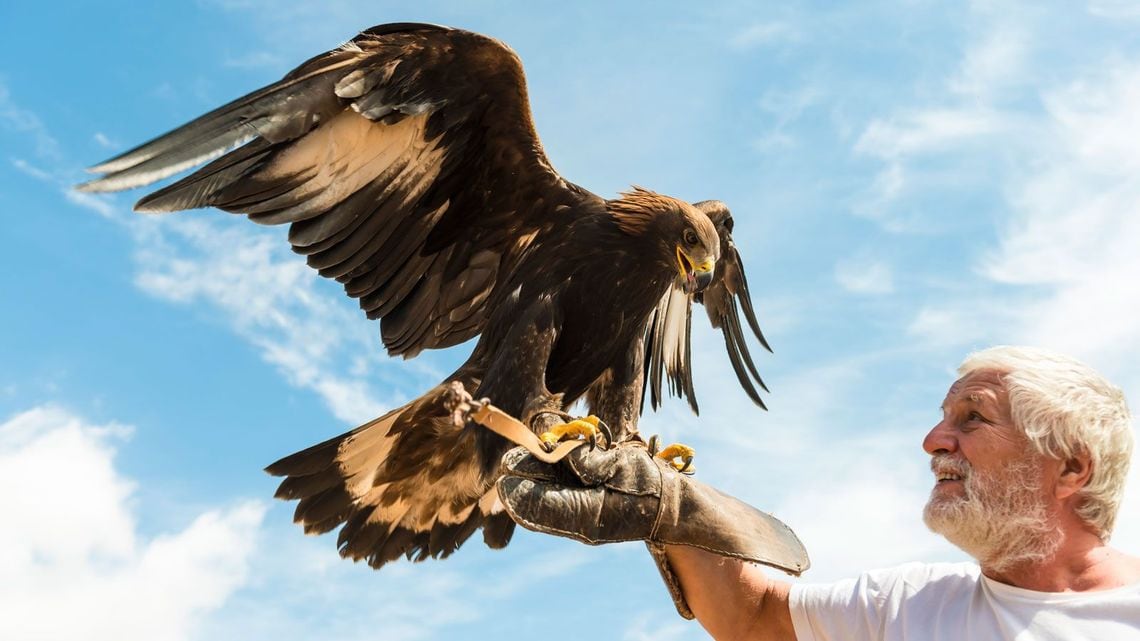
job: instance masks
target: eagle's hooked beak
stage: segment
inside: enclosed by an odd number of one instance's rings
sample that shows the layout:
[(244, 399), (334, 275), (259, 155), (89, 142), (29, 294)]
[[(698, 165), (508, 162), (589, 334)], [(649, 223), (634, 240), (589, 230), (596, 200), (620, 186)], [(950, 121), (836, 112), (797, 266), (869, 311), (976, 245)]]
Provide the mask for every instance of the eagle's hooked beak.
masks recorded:
[(708, 258), (697, 265), (678, 245), (676, 251), (679, 274), (683, 283), (684, 291), (690, 295), (703, 291), (711, 282), (715, 269), (715, 259)]

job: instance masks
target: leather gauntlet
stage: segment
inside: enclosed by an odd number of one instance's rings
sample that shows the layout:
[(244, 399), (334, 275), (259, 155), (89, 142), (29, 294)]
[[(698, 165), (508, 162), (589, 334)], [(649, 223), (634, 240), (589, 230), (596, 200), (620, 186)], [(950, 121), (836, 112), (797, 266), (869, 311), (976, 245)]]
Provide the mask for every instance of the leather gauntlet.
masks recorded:
[(664, 552), (665, 544), (688, 545), (720, 555), (760, 563), (797, 575), (810, 567), (806, 551), (792, 530), (777, 519), (674, 470), (668, 463), (650, 455), (642, 443), (630, 442), (605, 450), (580, 447), (554, 465), (541, 462), (519, 447), (503, 457), (503, 473), (497, 484), (500, 498), (510, 516), (522, 526), (535, 531), (568, 537), (593, 545), (612, 542), (645, 540), (682, 617), (693, 618)]

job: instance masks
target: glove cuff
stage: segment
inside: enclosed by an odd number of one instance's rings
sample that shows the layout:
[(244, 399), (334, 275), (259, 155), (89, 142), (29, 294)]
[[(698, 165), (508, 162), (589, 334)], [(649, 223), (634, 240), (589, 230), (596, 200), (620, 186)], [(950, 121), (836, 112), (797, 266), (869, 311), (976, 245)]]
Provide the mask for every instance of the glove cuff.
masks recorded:
[(661, 504), (650, 540), (658, 544), (674, 544), (695, 547), (718, 555), (766, 565), (797, 576), (807, 569), (810, 563), (805, 549), (792, 529), (774, 517), (692, 478), (684, 476), (664, 466), (661, 475)]
[(683, 618), (691, 620), (696, 617), (689, 607), (682, 591), (679, 580), (672, 568), (663, 545), (647, 541), (646, 545), (666, 586), (678, 613)]

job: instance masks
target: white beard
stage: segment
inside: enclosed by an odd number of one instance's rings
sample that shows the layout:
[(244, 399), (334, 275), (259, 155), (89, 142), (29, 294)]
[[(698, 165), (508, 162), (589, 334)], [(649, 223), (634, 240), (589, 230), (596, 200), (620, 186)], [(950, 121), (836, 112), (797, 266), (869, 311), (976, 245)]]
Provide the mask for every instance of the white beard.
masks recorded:
[(953, 473), (963, 478), (964, 496), (940, 496), (936, 485), (924, 510), (923, 519), (928, 528), (975, 558), (987, 570), (1001, 572), (1017, 564), (1043, 562), (1055, 554), (1064, 539), (1064, 533), (1049, 517), (1047, 506), (1038, 483), (1041, 467), (1029, 457), (1012, 462), (999, 474), (985, 475), (975, 472), (965, 460), (947, 455), (936, 455), (930, 464), (933, 470)]

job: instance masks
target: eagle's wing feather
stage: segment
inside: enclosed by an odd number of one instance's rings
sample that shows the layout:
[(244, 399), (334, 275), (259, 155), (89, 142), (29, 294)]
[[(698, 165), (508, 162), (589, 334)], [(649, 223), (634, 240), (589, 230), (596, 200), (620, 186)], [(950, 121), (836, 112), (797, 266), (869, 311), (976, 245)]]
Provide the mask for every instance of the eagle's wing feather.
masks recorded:
[[(739, 383), (751, 400), (762, 408), (767, 409), (756, 387), (768, 391), (751, 357), (738, 309), (742, 309), (753, 334), (766, 350), (771, 351), (756, 319), (742, 261), (731, 236), (733, 223), (729, 209), (720, 201), (702, 201), (694, 205), (707, 214), (717, 228), (720, 237), (721, 253), (713, 280), (707, 288), (695, 298), (704, 305), (713, 327), (721, 329), (729, 358)], [(654, 410), (663, 402), (662, 377), (667, 380), (670, 393), (686, 399), (694, 412), (699, 413), (692, 376), (690, 336), (692, 299), (678, 287), (671, 287), (660, 300), (649, 325), (647, 337), (647, 356), (644, 362), (646, 383), (651, 406)]]
[(337, 279), (371, 318), (381, 318), (382, 338), (390, 354), (411, 357), (421, 350), (455, 345), (481, 333), (495, 288), (560, 206), (594, 197), (565, 182), (547, 162), (531, 120), (521, 63), (506, 46), (482, 35), (429, 25), (399, 24), (369, 29), (342, 47), (310, 59), (280, 81), (215, 110), (167, 134), (92, 168), (105, 175), (79, 187), (89, 191), (114, 191), (148, 184), (213, 159), (193, 174), (140, 200), (136, 207), (143, 211), (167, 211), (212, 206), (246, 215), (261, 224), (290, 224), (289, 241), (322, 276)]

